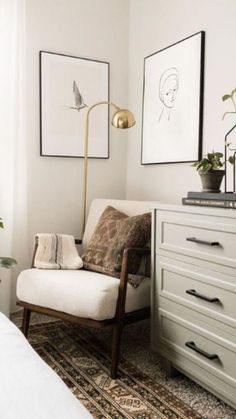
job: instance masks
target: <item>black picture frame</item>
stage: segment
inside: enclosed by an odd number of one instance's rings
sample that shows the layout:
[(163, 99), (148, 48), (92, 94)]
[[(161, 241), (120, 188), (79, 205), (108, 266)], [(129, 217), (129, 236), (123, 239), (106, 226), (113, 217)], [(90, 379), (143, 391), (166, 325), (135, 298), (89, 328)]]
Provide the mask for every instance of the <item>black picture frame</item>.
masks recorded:
[[(110, 100), (110, 63), (94, 59), (84, 58), (48, 51), (40, 50), (39, 55), (40, 119), (40, 155), (47, 157), (69, 157), (84, 158), (84, 134), (86, 113), (88, 108), (98, 102)], [(97, 108), (93, 113), (93, 117), (90, 122), (90, 139), (88, 153), (89, 158), (109, 159), (109, 106), (104, 105)], [(76, 94), (81, 100), (81, 106), (77, 106), (75, 102)]]
[(144, 58), (143, 83), (142, 124), (141, 159), (141, 165), (155, 164), (182, 163), (198, 161), (202, 156), (203, 112), (204, 86), (204, 66), (205, 32), (200, 31), (152, 54)]

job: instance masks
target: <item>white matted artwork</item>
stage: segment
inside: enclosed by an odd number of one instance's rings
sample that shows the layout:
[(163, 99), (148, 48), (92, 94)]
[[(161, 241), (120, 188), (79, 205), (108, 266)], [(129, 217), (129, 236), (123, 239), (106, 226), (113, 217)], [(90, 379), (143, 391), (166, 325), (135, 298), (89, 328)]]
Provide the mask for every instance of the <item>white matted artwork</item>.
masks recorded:
[(204, 32), (201, 31), (149, 56), (144, 59), (143, 111), (142, 132), (142, 149), (141, 164), (153, 164), (196, 161), (201, 158), (202, 138), (203, 87), (204, 65)]
[[(84, 142), (86, 113), (88, 108), (98, 102), (103, 101), (109, 101), (109, 63), (95, 60), (75, 57), (40, 50), (40, 156), (75, 157), (84, 157)], [(90, 139), (88, 156), (96, 158), (109, 158), (109, 107), (105, 105), (94, 109), (93, 116), (90, 123), (90, 131), (89, 135)]]

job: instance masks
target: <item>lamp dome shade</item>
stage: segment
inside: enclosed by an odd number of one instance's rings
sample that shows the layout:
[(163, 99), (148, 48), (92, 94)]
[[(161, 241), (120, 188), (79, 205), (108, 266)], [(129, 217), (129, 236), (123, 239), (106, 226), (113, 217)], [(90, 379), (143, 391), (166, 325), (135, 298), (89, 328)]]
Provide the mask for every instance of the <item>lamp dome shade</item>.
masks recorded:
[(124, 129), (130, 128), (135, 125), (135, 121), (136, 123), (134, 116), (132, 112), (126, 109), (118, 109), (114, 114), (112, 118), (112, 124), (115, 128)]

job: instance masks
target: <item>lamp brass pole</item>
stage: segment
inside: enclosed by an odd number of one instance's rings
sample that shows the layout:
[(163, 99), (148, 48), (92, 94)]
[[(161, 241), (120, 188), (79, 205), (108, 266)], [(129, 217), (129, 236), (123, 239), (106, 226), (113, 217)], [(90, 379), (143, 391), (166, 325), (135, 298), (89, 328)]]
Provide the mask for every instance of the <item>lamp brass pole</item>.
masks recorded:
[(126, 109), (122, 109), (112, 102), (108, 101), (102, 101), (96, 103), (89, 108), (87, 112), (86, 119), (84, 150), (84, 165), (83, 188), (83, 206), (82, 233), (84, 233), (85, 227), (86, 216), (87, 198), (87, 184), (88, 162), (88, 154), (89, 132), (89, 117), (92, 110), (96, 107), (102, 105), (108, 105), (114, 107), (115, 111), (113, 115), (111, 123), (115, 128), (124, 129), (130, 128), (135, 125), (135, 120), (134, 115), (130, 111)]

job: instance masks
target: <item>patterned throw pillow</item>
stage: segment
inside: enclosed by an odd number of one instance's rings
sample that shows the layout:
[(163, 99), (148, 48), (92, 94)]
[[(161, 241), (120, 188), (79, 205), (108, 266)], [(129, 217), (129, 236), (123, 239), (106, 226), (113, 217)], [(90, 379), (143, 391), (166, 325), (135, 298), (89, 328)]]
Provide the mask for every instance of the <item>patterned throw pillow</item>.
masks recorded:
[[(119, 276), (121, 269), (123, 250), (128, 247), (144, 247), (150, 241), (151, 233), (151, 213), (147, 213), (130, 217), (122, 212), (110, 206), (108, 206), (101, 215), (93, 235), (90, 240), (86, 251), (82, 257), (84, 268), (90, 270), (107, 274), (114, 276)], [(130, 265), (129, 273), (136, 274), (140, 268), (141, 256), (135, 254), (132, 258)]]

